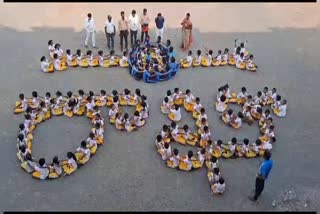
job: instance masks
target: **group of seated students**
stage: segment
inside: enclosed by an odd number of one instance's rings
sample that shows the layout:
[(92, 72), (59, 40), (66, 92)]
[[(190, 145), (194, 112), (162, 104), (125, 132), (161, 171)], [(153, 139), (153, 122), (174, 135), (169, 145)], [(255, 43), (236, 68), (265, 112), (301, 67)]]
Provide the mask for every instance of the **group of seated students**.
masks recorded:
[(76, 53), (72, 53), (70, 49), (68, 49), (64, 52), (61, 47), (58, 43), (54, 44), (52, 40), (48, 40), (48, 45), (50, 60), (49, 60), (43, 55), (40, 60), (41, 62), (41, 70), (46, 73), (51, 73), (55, 71), (65, 71), (69, 67), (81, 67), (85, 68), (92, 67), (105, 67), (105, 68), (114, 66), (118, 66), (126, 68), (129, 67), (127, 54), (127, 51), (124, 51), (122, 56), (116, 55), (114, 51), (115, 50), (111, 50), (109, 54), (104, 54), (102, 50), (99, 50), (95, 55), (90, 49), (86, 53), (82, 53), (80, 49), (76, 49)]
[[(131, 131), (137, 127), (143, 126), (149, 113), (148, 106), (146, 103), (146, 96), (142, 95), (139, 89), (136, 89), (135, 94), (131, 94), (129, 90), (125, 89), (123, 93), (119, 93), (114, 89), (111, 95), (107, 95), (104, 90), (100, 90), (100, 95), (96, 95), (91, 91), (87, 95), (80, 89), (76, 95), (70, 91), (64, 97), (60, 91), (56, 91), (56, 97), (51, 97), (51, 93), (47, 92), (44, 97), (40, 97), (36, 91), (32, 91), (32, 98), (25, 98), (24, 94), (19, 95), (20, 101), (16, 102), (14, 113), (19, 113), (26, 112), (24, 123), (19, 125), (18, 144), (18, 157), (22, 162), (21, 167), (37, 178), (43, 179), (50, 178), (57, 178), (63, 175), (68, 175), (74, 172), (80, 166), (86, 163), (89, 159), (91, 155), (95, 154), (98, 146), (104, 144), (104, 120), (98, 107), (107, 106), (112, 106), (109, 112), (110, 123), (115, 123), (116, 129)], [(81, 146), (74, 153), (70, 152), (67, 153), (67, 160), (59, 161), (58, 157), (55, 157), (51, 165), (46, 165), (45, 159), (41, 158), (38, 162), (33, 159), (31, 155), (33, 137), (33, 133), (37, 125), (49, 119), (53, 116), (58, 116), (63, 114), (69, 117), (76, 115), (80, 116), (86, 114), (87, 117), (92, 120), (93, 127), (87, 140), (81, 142)], [(129, 105), (136, 105), (136, 110), (133, 117), (129, 119), (127, 112), (122, 118), (120, 106)]]
[(228, 48), (225, 48), (224, 52), (218, 49), (217, 56), (214, 55), (212, 50), (205, 49), (205, 56), (203, 56), (201, 50), (197, 50), (195, 57), (192, 56), (192, 51), (189, 50), (186, 57), (180, 61), (180, 67), (183, 68), (197, 67), (200, 66), (206, 67), (215, 66), (215, 67), (227, 65), (237, 66), (236, 67), (242, 70), (246, 70), (254, 72), (257, 70), (258, 66), (254, 62), (254, 56), (247, 51), (245, 47), (245, 43), (240, 43), (239, 47), (236, 40), (235, 40), (235, 45), (234, 52), (230, 54)]
[(139, 39), (133, 46), (129, 53), (129, 71), (132, 76), (137, 80), (143, 80), (148, 83), (154, 83), (170, 79), (178, 72), (179, 68), (179, 63), (176, 63), (176, 54), (173, 47), (171, 45), (171, 41), (167, 40), (165, 45), (161, 41), (161, 37), (159, 36), (156, 42), (151, 42), (148, 35), (142, 44)]
[[(271, 105), (271, 109), (277, 116), (282, 117), (286, 116), (287, 101), (285, 99), (281, 101), (281, 96), (277, 95), (277, 91), (274, 87), (271, 91), (266, 87), (264, 87), (263, 91), (258, 91), (256, 96), (253, 98), (247, 92), (246, 88), (242, 87), (240, 94), (231, 93), (228, 84), (226, 84), (218, 89), (218, 93), (216, 99), (216, 111), (223, 114), (220, 117), (224, 123), (238, 130), (242, 126), (242, 122), (246, 122), (250, 125), (256, 120), (258, 120), (261, 136), (255, 143), (249, 144), (249, 139), (244, 139), (242, 143), (237, 143), (236, 138), (233, 138), (229, 144), (227, 153), (222, 154), (222, 156), (227, 158), (232, 157), (245, 157), (250, 158), (259, 155), (263, 155), (264, 151), (272, 149), (272, 144), (276, 141), (273, 121), (269, 109), (266, 109), (263, 113), (262, 107), (264, 106)], [(242, 111), (239, 112), (235, 115), (232, 109), (227, 109), (227, 104), (232, 103), (242, 106)]]
[[(168, 167), (179, 169), (185, 171), (192, 171), (190, 170), (201, 168), (205, 163), (208, 168), (208, 178), (213, 194), (222, 194), (225, 190), (225, 182), (221, 175), (217, 158), (215, 156), (214, 150), (212, 150), (212, 138), (207, 121), (207, 116), (205, 110), (200, 102), (200, 97), (194, 97), (188, 88), (184, 94), (179, 88), (175, 88), (173, 93), (169, 89), (162, 103), (161, 108), (162, 113), (167, 114), (171, 121), (171, 125), (163, 125), (161, 132), (157, 137), (155, 142), (157, 151), (161, 156), (164, 161), (166, 161)], [(181, 129), (176, 123), (181, 120), (181, 115), (180, 106), (183, 105), (186, 111), (192, 113), (195, 120), (196, 118), (196, 125), (198, 128), (198, 133), (192, 133), (188, 125), (184, 125)], [(169, 142), (177, 142), (183, 145), (189, 145), (196, 146), (199, 148), (195, 157), (192, 150), (188, 151), (187, 155), (183, 155), (179, 154), (179, 150), (176, 148), (172, 150)]]

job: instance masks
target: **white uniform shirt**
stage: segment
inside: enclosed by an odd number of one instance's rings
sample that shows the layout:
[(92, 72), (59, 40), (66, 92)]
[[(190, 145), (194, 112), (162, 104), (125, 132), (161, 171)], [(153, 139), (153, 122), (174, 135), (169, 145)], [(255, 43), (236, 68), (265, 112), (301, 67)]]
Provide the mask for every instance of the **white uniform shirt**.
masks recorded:
[(90, 21), (87, 17), (85, 20), (85, 28), (87, 32), (94, 32), (95, 30), (95, 23), (92, 17), (91, 17)]
[(48, 61), (45, 61), (41, 62), (41, 70), (44, 72), (48, 72), (48, 68), (50, 64)]
[(137, 31), (139, 28), (139, 19), (137, 14), (136, 13), (134, 18), (132, 15), (133, 14), (131, 14), (128, 19), (129, 23), (130, 30), (135, 31)]
[(106, 26), (107, 33), (111, 34), (115, 33), (115, 26), (112, 20), (111, 21), (110, 23), (108, 19), (105, 23), (105, 28)]

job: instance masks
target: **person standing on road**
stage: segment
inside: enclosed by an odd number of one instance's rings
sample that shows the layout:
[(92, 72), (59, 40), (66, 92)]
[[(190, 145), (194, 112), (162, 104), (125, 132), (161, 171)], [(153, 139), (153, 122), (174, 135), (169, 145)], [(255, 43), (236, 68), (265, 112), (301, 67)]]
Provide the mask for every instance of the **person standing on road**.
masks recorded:
[(123, 50), (123, 39), (125, 43), (125, 47), (126, 51), (128, 48), (128, 40), (129, 28), (129, 24), (126, 18), (125, 19), (125, 15), (124, 11), (121, 11), (121, 19), (119, 20), (118, 27), (120, 39), (120, 41), (121, 53)]
[(145, 7), (143, 10), (143, 14), (140, 21), (141, 25), (141, 43), (145, 42), (144, 41), (144, 33), (146, 37), (148, 36), (149, 28), (150, 19), (148, 13), (147, 15), (147, 10)]
[(181, 23), (182, 27), (182, 47), (184, 51), (188, 50), (192, 42), (192, 23), (190, 19), (190, 13), (187, 13), (186, 16)]
[(131, 45), (132, 47), (135, 43), (136, 44), (138, 28), (139, 28), (139, 19), (137, 15), (135, 10), (132, 10), (132, 12), (130, 16), (129, 17), (130, 36), (131, 40)]
[(264, 188), (264, 184), (266, 179), (267, 179), (269, 174), (271, 170), (273, 165), (273, 161), (271, 158), (271, 153), (267, 150), (266, 150), (263, 155), (264, 159), (263, 163), (260, 166), (259, 172), (256, 178), (255, 187), (255, 194), (253, 197), (249, 197), (250, 200), (255, 202), (261, 194)]
[(95, 32), (96, 34), (95, 27), (95, 23), (92, 17), (92, 14), (90, 13), (89, 12), (85, 21), (86, 38), (85, 41), (85, 47), (88, 48), (88, 42), (90, 35), (92, 39), (92, 44), (94, 48), (96, 48), (95, 39)]
[(155, 18), (156, 30), (156, 41), (160, 35), (162, 41), (164, 41), (163, 38), (164, 28), (164, 24), (165, 20), (161, 13), (158, 13), (157, 17)]
[(114, 50), (114, 37), (116, 33), (116, 28), (112, 20), (111, 14), (110, 16), (109, 14), (106, 22), (105, 25), (105, 31), (107, 39), (107, 46), (109, 50)]

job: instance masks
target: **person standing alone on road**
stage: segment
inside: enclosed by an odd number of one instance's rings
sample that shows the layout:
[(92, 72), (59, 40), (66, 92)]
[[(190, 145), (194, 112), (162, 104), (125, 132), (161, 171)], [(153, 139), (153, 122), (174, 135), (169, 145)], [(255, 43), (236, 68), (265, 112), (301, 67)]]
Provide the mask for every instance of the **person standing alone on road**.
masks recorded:
[(145, 9), (147, 8), (143, 9), (143, 14), (140, 21), (141, 25), (141, 43), (145, 42), (144, 41), (144, 34), (145, 34), (147, 38), (148, 34), (149, 28), (150, 19), (147, 13), (147, 9)]
[(92, 44), (94, 48), (96, 48), (95, 41), (95, 24), (91, 13), (88, 13), (87, 17), (85, 21), (85, 26), (86, 34), (85, 45), (86, 49), (88, 46), (88, 42), (90, 35), (92, 39)]
[(112, 20), (112, 19), (111, 15), (108, 15), (108, 18), (105, 24), (105, 31), (107, 39), (107, 46), (109, 50), (114, 50), (114, 37), (116, 33), (116, 28)]
[(260, 166), (259, 172), (256, 178), (255, 187), (255, 194), (253, 197), (249, 197), (250, 200), (255, 202), (261, 194), (264, 188), (264, 184), (266, 179), (267, 179), (269, 174), (271, 170), (273, 165), (273, 161), (271, 158), (271, 154), (267, 149), (264, 153), (264, 161)]
[(156, 30), (156, 41), (160, 35), (162, 41), (163, 41), (164, 25), (165, 20), (161, 13), (158, 13), (157, 17), (155, 18)]
[(119, 31), (120, 41), (121, 53), (123, 50), (123, 39), (125, 42), (125, 47), (126, 51), (128, 48), (128, 44), (129, 24), (126, 18), (125, 19), (125, 15), (124, 11), (121, 11), (121, 19), (119, 20), (119, 24), (117, 25), (119, 25), (118, 29)]
[(137, 38), (137, 34), (139, 26), (139, 19), (137, 15), (135, 10), (132, 10), (132, 14), (129, 17), (130, 36), (131, 40), (131, 46), (133, 46), (136, 42)]

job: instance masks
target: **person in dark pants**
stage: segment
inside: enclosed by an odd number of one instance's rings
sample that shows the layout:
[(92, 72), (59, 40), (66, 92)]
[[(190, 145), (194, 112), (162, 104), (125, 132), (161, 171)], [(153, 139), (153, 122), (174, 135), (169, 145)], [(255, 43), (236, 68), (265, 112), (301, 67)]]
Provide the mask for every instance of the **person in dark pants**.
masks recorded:
[(260, 165), (260, 169), (258, 174), (256, 178), (255, 187), (255, 193), (253, 197), (249, 197), (250, 200), (255, 202), (261, 194), (264, 189), (264, 185), (265, 181), (268, 177), (273, 165), (273, 161), (271, 158), (271, 154), (267, 149), (264, 153), (264, 162)]
[(131, 46), (132, 46), (136, 43), (137, 39), (137, 34), (139, 26), (139, 19), (137, 15), (135, 10), (132, 10), (132, 12), (130, 16), (129, 17), (130, 36), (131, 40)]
[(144, 35), (145, 33), (146, 37), (148, 36), (149, 28), (150, 19), (147, 13), (147, 9), (145, 9), (147, 8), (143, 9), (143, 14), (140, 21), (141, 25), (141, 40), (140, 40), (143, 44), (144, 40)]
[(125, 43), (125, 47), (126, 51), (128, 48), (128, 40), (129, 28), (129, 24), (126, 18), (125, 19), (125, 15), (124, 11), (121, 11), (121, 19), (119, 20), (118, 27), (120, 34), (119, 32), (120, 39), (120, 43), (121, 53), (123, 50), (123, 39)]
[(116, 28), (112, 20), (112, 17), (109, 15), (108, 14), (108, 18), (105, 24), (105, 31), (107, 39), (107, 46), (109, 50), (114, 50), (114, 37), (116, 33)]

